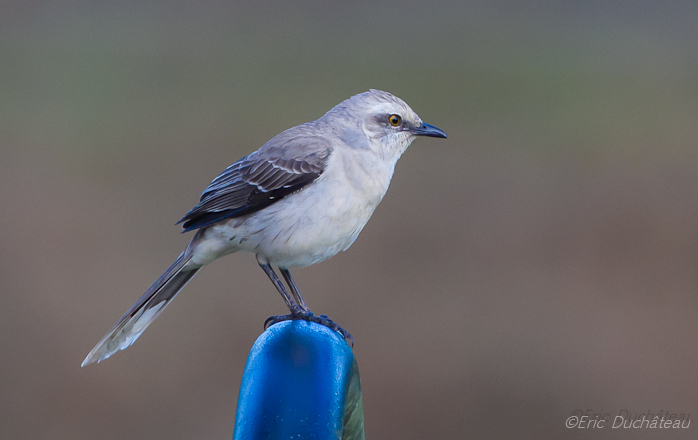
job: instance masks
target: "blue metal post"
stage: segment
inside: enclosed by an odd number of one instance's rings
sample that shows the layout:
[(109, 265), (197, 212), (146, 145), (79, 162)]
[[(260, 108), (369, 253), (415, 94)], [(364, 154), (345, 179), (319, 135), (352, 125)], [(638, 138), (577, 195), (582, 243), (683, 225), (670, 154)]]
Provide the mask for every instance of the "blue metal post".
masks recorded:
[(344, 440), (364, 439), (363, 410), (359, 374), (357, 364), (350, 347), (339, 334), (322, 325), (294, 319), (273, 325), (258, 338), (249, 354), (242, 379), (238, 402), (233, 440), (289, 439)]

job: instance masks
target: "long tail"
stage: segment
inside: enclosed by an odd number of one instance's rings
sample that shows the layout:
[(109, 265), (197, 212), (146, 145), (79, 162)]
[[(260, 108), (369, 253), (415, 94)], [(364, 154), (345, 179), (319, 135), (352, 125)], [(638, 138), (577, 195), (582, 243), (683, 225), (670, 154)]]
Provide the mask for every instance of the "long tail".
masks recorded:
[(185, 269), (186, 264), (190, 261), (192, 255), (188, 248), (178, 258), (125, 314), (115, 326), (91, 351), (82, 363), (83, 367), (94, 362), (99, 362), (109, 357), (118, 351), (125, 349), (134, 343), (137, 339), (165, 308), (196, 273), (200, 267), (189, 268)]

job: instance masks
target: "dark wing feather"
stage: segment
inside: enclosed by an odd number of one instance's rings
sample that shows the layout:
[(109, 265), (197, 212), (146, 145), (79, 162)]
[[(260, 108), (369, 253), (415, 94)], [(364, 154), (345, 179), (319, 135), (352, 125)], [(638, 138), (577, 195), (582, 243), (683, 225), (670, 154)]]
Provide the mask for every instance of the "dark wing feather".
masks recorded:
[(257, 151), (243, 158), (229, 167), (210, 184), (203, 192), (199, 203), (177, 223), (183, 223), (184, 232), (198, 229), (224, 219), (237, 217), (258, 211), (295, 192), (319, 178), (325, 168), (331, 149), (326, 139), (304, 136), (304, 125), (286, 131), (270, 141)]

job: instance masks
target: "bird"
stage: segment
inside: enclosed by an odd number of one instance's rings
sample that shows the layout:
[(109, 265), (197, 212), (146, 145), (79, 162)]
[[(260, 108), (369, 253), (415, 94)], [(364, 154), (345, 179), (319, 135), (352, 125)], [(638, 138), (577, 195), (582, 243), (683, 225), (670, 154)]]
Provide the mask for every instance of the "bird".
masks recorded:
[[(101, 361), (132, 345), (201, 268), (222, 256), (241, 251), (252, 253), (285, 302), (290, 314), (268, 317), (264, 328), (281, 321), (299, 319), (323, 324), (342, 334), (346, 341), (353, 345), (352, 335), (324, 315), (314, 315), (309, 309), (289, 271), (322, 262), (351, 246), (388, 190), (397, 161), (417, 136), (448, 138), (444, 131), (423, 121), (403, 100), (387, 92), (371, 89), (344, 100), (318, 119), (288, 129), (275, 136), (261, 147), (228, 167), (203, 191), (199, 203), (180, 220), (184, 232), (196, 231), (190, 243), (170, 267), (164, 272), (87, 355), (81, 366)], [(287, 284), (287, 290), (273, 268), (277, 267)]]

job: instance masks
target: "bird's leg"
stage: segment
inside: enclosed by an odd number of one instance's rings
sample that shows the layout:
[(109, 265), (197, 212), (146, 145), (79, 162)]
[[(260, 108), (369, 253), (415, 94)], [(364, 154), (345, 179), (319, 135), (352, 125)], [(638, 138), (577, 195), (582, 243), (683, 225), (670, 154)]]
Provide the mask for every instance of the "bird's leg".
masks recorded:
[(298, 289), (288, 269), (280, 268), (280, 271), (289, 287), (294, 298), (296, 302), (302, 310), (309, 311), (309, 309)]
[(286, 315), (278, 315), (269, 317), (265, 322), (264, 329), (272, 325), (283, 321), (295, 319), (300, 319), (321, 324), (341, 334), (346, 341), (353, 347), (354, 343), (353, 336), (325, 315), (315, 316), (309, 309), (301, 295), (290, 273), (287, 269), (279, 268), (290, 289), (293, 296), (293, 300), (289, 295), (271, 266), (260, 262), (260, 265), (267, 274), (284, 298), (292, 314)]
[(269, 326), (268, 322), (274, 318), (289, 316), (291, 317), (286, 319), (292, 319), (295, 317), (300, 317), (304, 315), (304, 311), (300, 307), (288, 293), (273, 269), (269, 264), (258, 262), (260, 266), (265, 272), (280, 293), (291, 313), (291, 315), (283, 315), (270, 317), (265, 324), (265, 328)]

